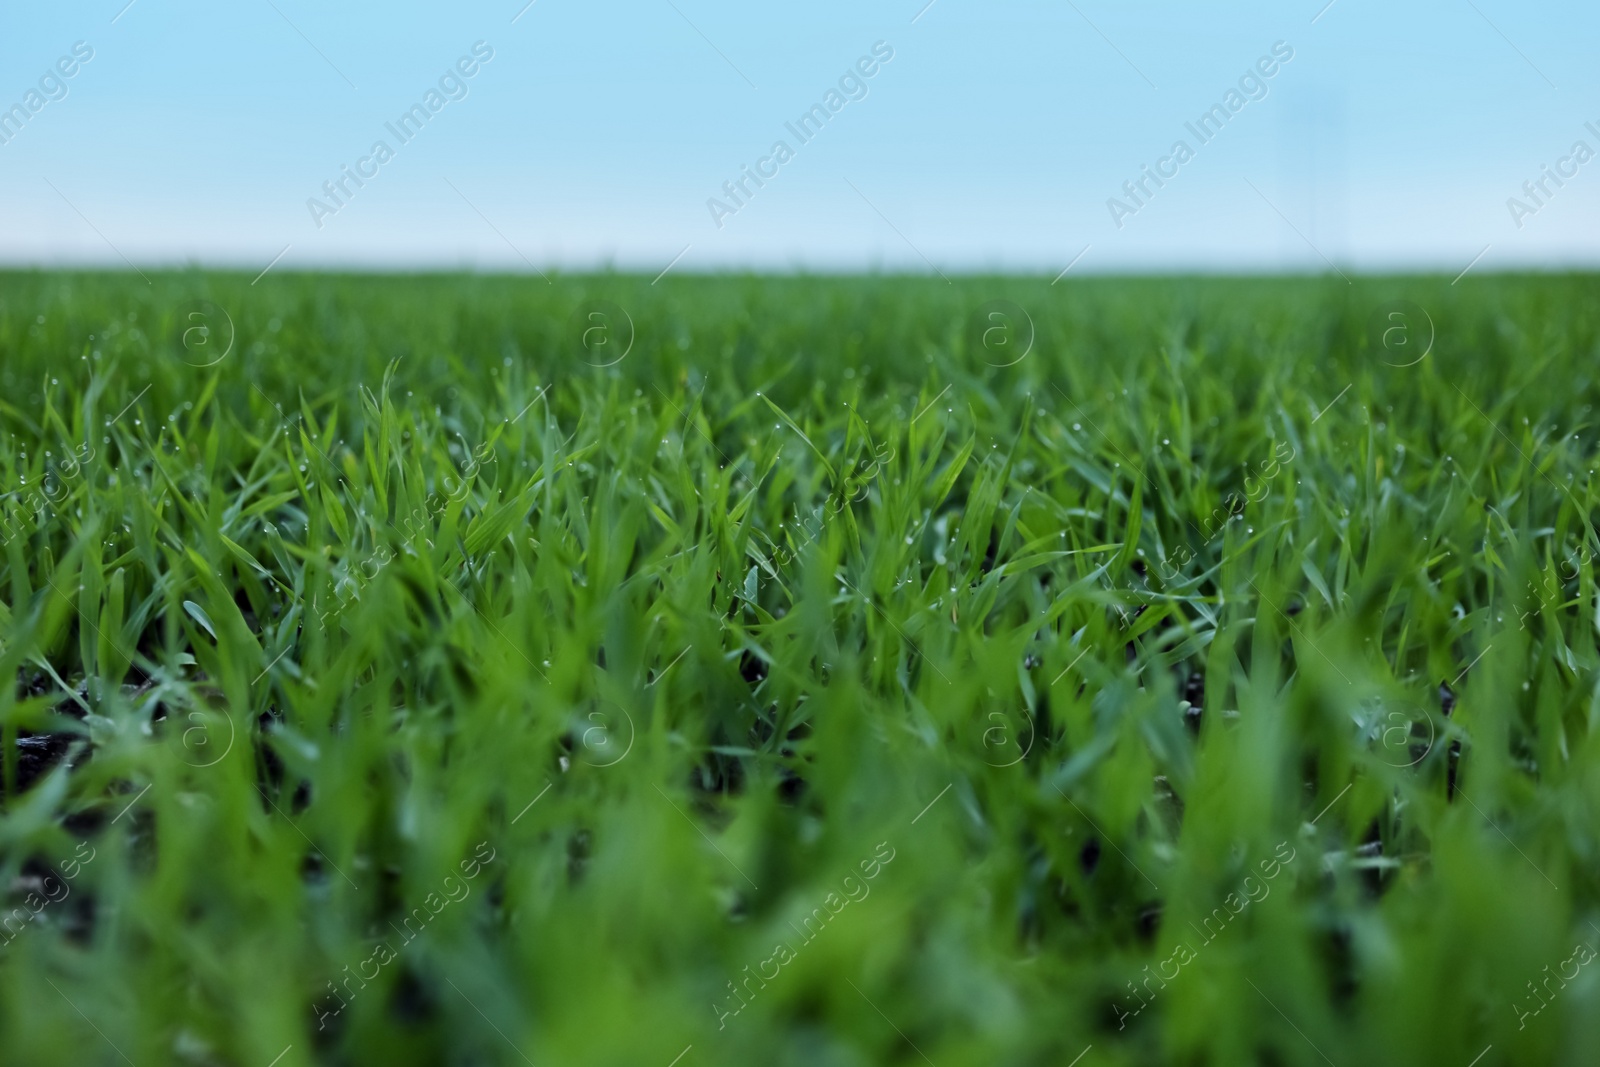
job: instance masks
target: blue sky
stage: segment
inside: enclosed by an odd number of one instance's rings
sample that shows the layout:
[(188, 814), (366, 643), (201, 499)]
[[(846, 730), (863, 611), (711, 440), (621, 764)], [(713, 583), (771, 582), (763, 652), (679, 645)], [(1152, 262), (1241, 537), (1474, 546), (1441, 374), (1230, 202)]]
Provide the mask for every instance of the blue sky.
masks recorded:
[[(781, 5), (698, 0), (535, 0), (318, 4), (303, 0), (100, 0), (94, 3), (0, 4), (0, 108), (43, 102), (0, 147), (0, 261), (11, 263), (204, 263), (260, 269), (281, 252), (284, 266), (663, 269), (757, 268), (1060, 271), (1207, 269), (1460, 269), (1481, 252), (1480, 269), (1596, 263), (1600, 258), (1600, 158), (1580, 164), (1571, 151), (1579, 139), (1600, 153), (1599, 71), (1600, 7), (1533, 0), (1454, 0), (1183, 4), (1064, 0), (827, 0)], [(407, 144), (386, 129), (480, 43), (494, 52)], [(891, 52), (806, 144), (787, 129), (880, 43)], [(334, 213), (308, 207), (380, 140), (394, 152)], [(708, 201), (757, 163), (776, 174), (717, 218)], [(1228, 112), (1225, 96), (1265, 56), (1264, 95)], [(1184, 124), (1222, 103), (1227, 124), (1204, 145)], [(1159, 165), (1176, 175), (1128, 196), (1122, 185)], [(1533, 189), (1546, 165), (1570, 176)], [(1182, 139), (1193, 158), (1160, 163)], [(780, 139), (793, 153), (779, 166), (770, 153)], [(94, 57), (72, 63), (77, 41)], [(1514, 220), (1509, 197), (1531, 209)], [(1294, 56), (1272, 63), (1275, 42)]]

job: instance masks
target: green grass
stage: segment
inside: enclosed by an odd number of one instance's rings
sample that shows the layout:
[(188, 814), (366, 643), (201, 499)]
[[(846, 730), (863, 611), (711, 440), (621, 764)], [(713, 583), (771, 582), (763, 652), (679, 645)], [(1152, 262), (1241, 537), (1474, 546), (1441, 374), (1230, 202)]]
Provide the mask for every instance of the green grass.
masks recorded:
[(1146, 1064), (1445, 1064), (1590, 1063), (1600, 1035), (1600, 981), (1576, 944), (1600, 947), (1600, 704), (1594, 508), (1600, 278), (1579, 276), (1396, 279), (1028, 280), (393, 277), (7, 273), (0, 290), (0, 670), (18, 682), (0, 692), (0, 1062), (7, 1064), (614, 1064), (1063, 1065)]

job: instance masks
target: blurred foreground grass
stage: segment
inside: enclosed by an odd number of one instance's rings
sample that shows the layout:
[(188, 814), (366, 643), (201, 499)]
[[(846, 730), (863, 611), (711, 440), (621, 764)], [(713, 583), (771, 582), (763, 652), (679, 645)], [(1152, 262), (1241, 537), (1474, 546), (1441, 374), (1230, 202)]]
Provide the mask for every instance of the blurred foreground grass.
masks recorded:
[(1600, 1044), (1600, 753), (1594, 505), (1600, 279), (1587, 276), (1338, 280), (694, 279), (270, 276), (7, 274), (0, 289), (0, 669), (17, 684), (0, 691), (0, 1062), (8, 1064), (936, 1064), (1587, 1064)]

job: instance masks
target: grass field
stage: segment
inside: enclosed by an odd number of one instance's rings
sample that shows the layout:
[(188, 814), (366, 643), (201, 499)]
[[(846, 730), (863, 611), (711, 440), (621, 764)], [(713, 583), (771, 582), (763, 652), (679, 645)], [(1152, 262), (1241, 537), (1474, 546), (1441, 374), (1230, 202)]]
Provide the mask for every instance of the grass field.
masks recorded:
[(397, 277), (0, 274), (0, 668), (18, 682), (0, 693), (0, 1062), (7, 1064), (558, 1064), (701, 1065), (1588, 1064), (1600, 1039), (1600, 710), (1595, 506), (1600, 278), (1077, 280), (855, 278)]

